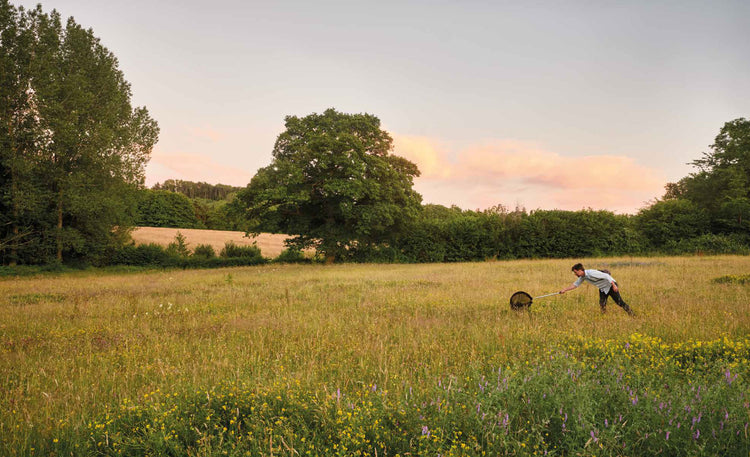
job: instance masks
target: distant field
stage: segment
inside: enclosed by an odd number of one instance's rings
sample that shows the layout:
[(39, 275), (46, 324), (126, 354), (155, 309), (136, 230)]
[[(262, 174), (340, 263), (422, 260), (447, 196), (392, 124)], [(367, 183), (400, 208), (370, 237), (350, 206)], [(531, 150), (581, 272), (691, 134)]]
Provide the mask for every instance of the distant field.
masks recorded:
[(217, 255), (229, 240), (238, 245), (250, 245), (257, 243), (263, 256), (267, 258), (275, 258), (285, 249), (284, 242), (288, 237), (288, 235), (263, 233), (256, 237), (250, 238), (246, 237), (244, 232), (236, 231), (226, 231), (191, 229), (159, 228), (151, 227), (137, 227), (131, 235), (136, 244), (155, 243), (165, 247), (174, 240), (178, 232), (185, 236), (188, 246), (192, 251), (197, 245), (204, 244), (212, 245)]
[(535, 300), (529, 312), (512, 312), (507, 301), (512, 293), (523, 289), (535, 296), (553, 292), (573, 282), (572, 259), (409, 265), (283, 265), (205, 270), (164, 270), (113, 274), (104, 271), (0, 280), (0, 455), (379, 456), (579, 455), (584, 456), (689, 455), (747, 455), (750, 450), (750, 289), (741, 273), (750, 271), (750, 256), (580, 259), (586, 266), (610, 269), (637, 316), (630, 318), (611, 301), (606, 315), (599, 312), (598, 291), (588, 284), (568, 293)]

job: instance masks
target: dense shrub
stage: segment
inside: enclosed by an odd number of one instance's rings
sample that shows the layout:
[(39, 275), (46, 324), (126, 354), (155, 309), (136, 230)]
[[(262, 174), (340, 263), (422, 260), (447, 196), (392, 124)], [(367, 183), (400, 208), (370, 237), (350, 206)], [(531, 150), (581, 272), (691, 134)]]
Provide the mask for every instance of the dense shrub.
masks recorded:
[(211, 245), (205, 244), (201, 244), (195, 247), (193, 252), (193, 256), (198, 257), (209, 258), (213, 258), (217, 256), (214, 249)]
[(738, 254), (745, 255), (750, 254), (750, 249), (745, 241), (745, 237), (738, 235), (726, 235), (706, 234), (694, 238), (681, 240), (677, 241), (671, 240), (664, 246), (663, 251), (667, 254)]
[(193, 204), (189, 198), (182, 194), (163, 190), (143, 190), (138, 205), (138, 213), (135, 224), (139, 226), (158, 227), (187, 228), (204, 228), (204, 226), (197, 217)]
[(681, 199), (671, 199), (657, 202), (640, 211), (636, 219), (637, 228), (641, 232), (652, 248), (660, 248), (671, 243), (678, 243), (682, 240), (690, 239), (708, 233), (710, 224), (709, 216), (705, 211), (690, 201)]
[(260, 249), (254, 244), (250, 246), (243, 246), (237, 245), (231, 241), (225, 243), (224, 247), (220, 253), (220, 257), (228, 258), (235, 257), (239, 257), (258, 258), (262, 257)]
[(252, 256), (210, 257), (202, 255), (184, 256), (172, 254), (166, 249), (156, 244), (137, 245), (128, 245), (112, 254), (110, 265), (124, 265), (150, 267), (175, 268), (212, 268), (256, 265), (266, 263), (266, 259), (261, 256), (258, 248), (257, 255)]
[(276, 262), (285, 263), (307, 263), (311, 261), (311, 259), (305, 257), (304, 253), (300, 250), (292, 248), (284, 249), (275, 260)]
[(530, 214), (518, 210), (509, 212), (499, 209), (484, 212), (462, 211), (456, 208), (437, 210), (433, 204), (415, 223), (407, 235), (400, 238), (396, 244), (401, 254), (401, 260), (411, 262), (441, 262), (478, 261), (487, 259), (588, 257), (594, 256), (643, 253), (644, 240), (636, 231), (631, 217), (618, 215), (605, 211), (535, 211)]

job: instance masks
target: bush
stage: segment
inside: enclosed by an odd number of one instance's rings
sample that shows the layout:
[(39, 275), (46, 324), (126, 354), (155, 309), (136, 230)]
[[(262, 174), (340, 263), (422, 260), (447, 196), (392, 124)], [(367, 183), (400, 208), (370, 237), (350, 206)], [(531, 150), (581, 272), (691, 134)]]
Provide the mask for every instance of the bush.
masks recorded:
[(220, 253), (220, 257), (227, 258), (243, 257), (254, 258), (262, 258), (261, 250), (257, 247), (257, 243), (250, 246), (241, 246), (237, 245), (231, 241), (230, 241), (225, 244), (225, 246)]
[(636, 218), (636, 222), (638, 229), (653, 247), (659, 248), (695, 238), (708, 232), (710, 223), (708, 214), (704, 210), (688, 200), (678, 199), (671, 199), (656, 202), (651, 206), (640, 211)]
[(181, 257), (186, 257), (190, 255), (190, 251), (187, 245), (185, 236), (178, 231), (175, 237), (175, 241), (171, 243), (167, 246), (166, 251), (168, 253), (172, 256)]
[(214, 249), (211, 245), (205, 244), (200, 244), (194, 249), (193, 254), (194, 257), (211, 258), (217, 257)]
[(750, 248), (744, 241), (744, 237), (740, 235), (726, 235), (706, 234), (698, 237), (676, 241), (671, 241), (667, 243), (664, 249), (666, 254), (709, 254), (713, 255), (728, 254), (746, 255), (750, 253)]
[(282, 251), (279, 256), (275, 260), (276, 262), (285, 263), (308, 263), (312, 261), (305, 257), (303, 252), (300, 249), (289, 248)]
[[(257, 265), (265, 263), (266, 259), (261, 256), (258, 248), (253, 246), (257, 251), (257, 255), (253, 256), (213, 257), (202, 255), (185, 256), (171, 255), (167, 250), (156, 244), (148, 244), (135, 246), (131, 245), (124, 247), (112, 256), (112, 265), (126, 265), (135, 266), (190, 269), (195, 268), (214, 268)], [(204, 247), (201, 252), (207, 251)]]

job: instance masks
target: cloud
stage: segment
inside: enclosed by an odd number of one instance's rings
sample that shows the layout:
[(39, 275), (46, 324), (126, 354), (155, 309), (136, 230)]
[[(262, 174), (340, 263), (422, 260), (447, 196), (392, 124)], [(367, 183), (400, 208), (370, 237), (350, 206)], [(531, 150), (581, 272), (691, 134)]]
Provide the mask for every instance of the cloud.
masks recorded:
[(179, 179), (200, 182), (218, 183), (239, 186), (244, 186), (252, 179), (253, 173), (241, 170), (235, 167), (227, 166), (214, 161), (210, 158), (203, 155), (177, 152), (154, 151), (147, 167), (147, 186), (169, 179)]
[(604, 154), (575, 157), (564, 156), (544, 149), (537, 144), (512, 140), (489, 140), (451, 153), (438, 141), (424, 137), (394, 135), (395, 153), (415, 162), (423, 173), (414, 185), (427, 202), (456, 205), (466, 208), (484, 208), (500, 203), (511, 207), (522, 205), (530, 209), (576, 209), (589, 208), (632, 213), (662, 192), (666, 180), (660, 172), (637, 163), (630, 157)]

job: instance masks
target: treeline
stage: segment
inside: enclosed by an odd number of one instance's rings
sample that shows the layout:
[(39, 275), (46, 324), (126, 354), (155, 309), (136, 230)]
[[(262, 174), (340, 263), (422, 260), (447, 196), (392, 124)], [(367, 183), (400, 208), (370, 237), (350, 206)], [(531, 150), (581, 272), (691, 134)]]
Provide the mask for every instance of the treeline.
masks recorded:
[(246, 230), (246, 225), (240, 213), (234, 210), (232, 203), (236, 197), (236, 193), (240, 188), (222, 184), (215, 185), (203, 182), (195, 182), (179, 180), (166, 180), (163, 184), (157, 183), (152, 188), (140, 191), (138, 198), (138, 205), (135, 225), (139, 226), (241, 231)]
[(654, 238), (650, 232), (642, 230), (645, 220), (652, 217), (651, 209), (645, 209), (636, 215), (617, 215), (608, 211), (583, 210), (579, 211), (543, 210), (528, 212), (519, 209), (509, 211), (499, 208), (483, 211), (468, 211), (435, 205), (426, 205), (421, 215), (404, 235), (390, 245), (357, 246), (349, 251), (348, 260), (363, 262), (445, 262), (478, 261), (493, 259), (544, 258), (573, 258), (628, 255), (729, 254), (746, 254), (750, 252), (750, 238), (747, 233), (716, 233), (696, 227), (676, 233), (670, 238)]
[(151, 187), (154, 190), (166, 190), (182, 194), (192, 199), (219, 200), (229, 200), (232, 195), (239, 191), (242, 188), (223, 184), (211, 184), (204, 182), (196, 182), (181, 180), (168, 179), (162, 183), (158, 183)]

